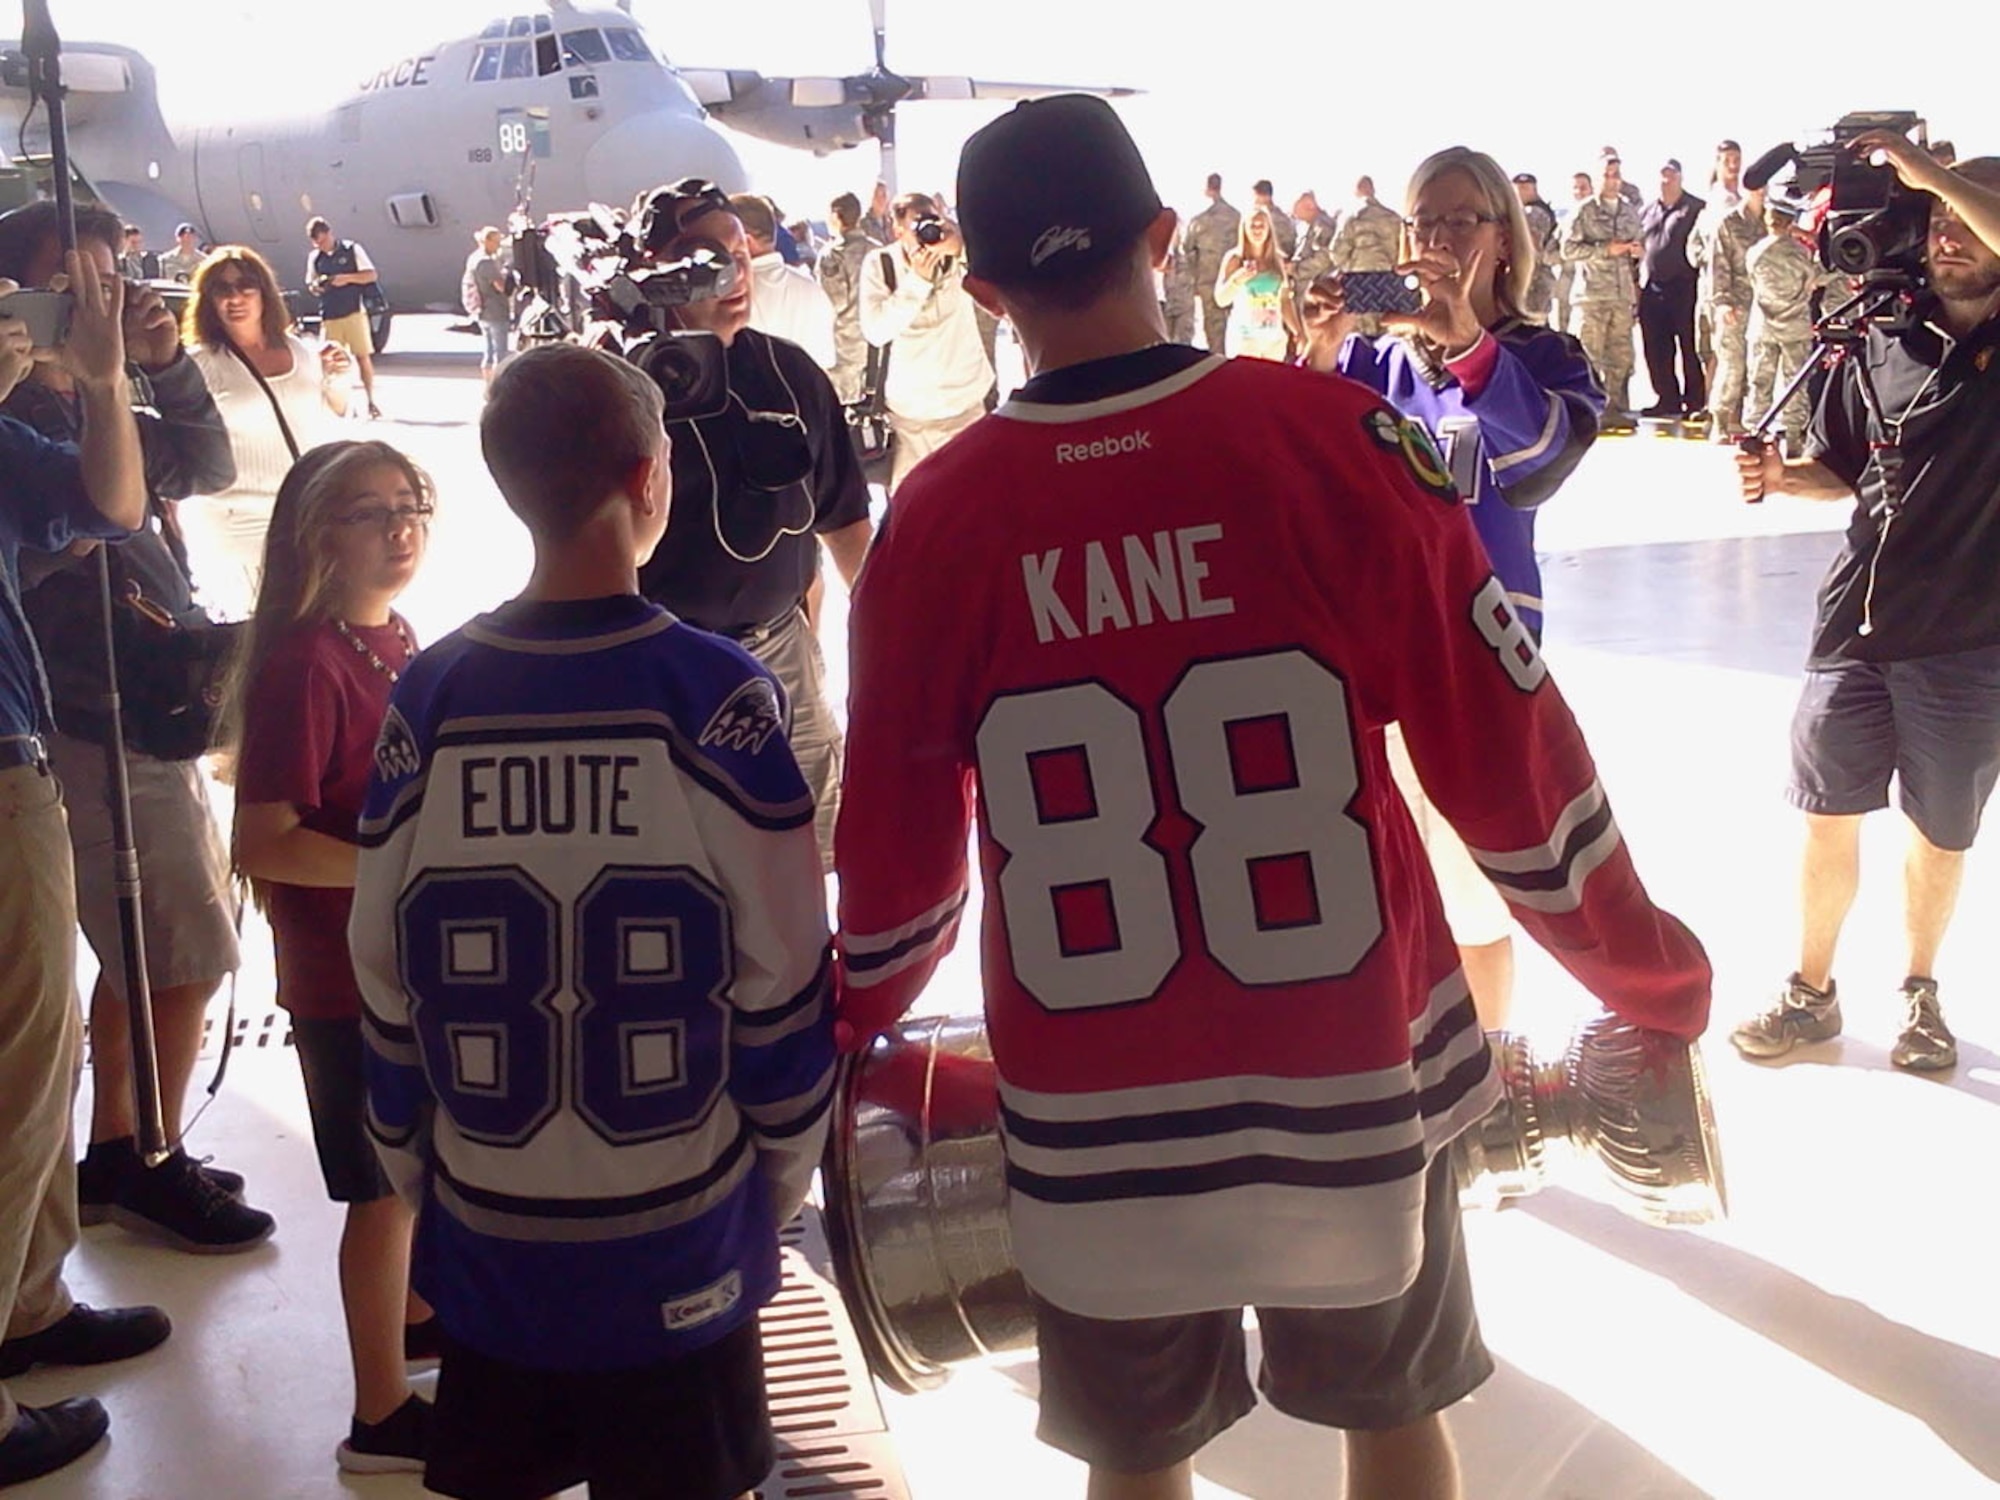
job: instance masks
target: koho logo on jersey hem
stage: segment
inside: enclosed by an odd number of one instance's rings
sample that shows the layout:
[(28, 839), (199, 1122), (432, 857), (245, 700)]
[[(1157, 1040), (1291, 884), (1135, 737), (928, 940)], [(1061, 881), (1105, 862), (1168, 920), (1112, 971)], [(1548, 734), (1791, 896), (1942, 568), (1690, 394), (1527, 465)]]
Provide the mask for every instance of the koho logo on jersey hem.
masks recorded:
[(743, 1295), (742, 1272), (733, 1270), (718, 1281), (692, 1295), (662, 1304), (663, 1325), (669, 1332), (680, 1332), (711, 1322), (727, 1314), (739, 1304)]
[(1100, 439), (1087, 443), (1058, 443), (1055, 447), (1055, 458), (1058, 463), (1077, 463), (1152, 450), (1152, 435), (1150, 431), (1141, 429), (1110, 438)]

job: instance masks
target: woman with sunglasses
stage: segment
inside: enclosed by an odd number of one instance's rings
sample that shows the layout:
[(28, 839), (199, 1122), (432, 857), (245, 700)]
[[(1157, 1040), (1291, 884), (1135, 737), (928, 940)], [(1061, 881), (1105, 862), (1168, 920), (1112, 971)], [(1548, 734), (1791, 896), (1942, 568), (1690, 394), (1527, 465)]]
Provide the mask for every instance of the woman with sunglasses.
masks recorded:
[(213, 617), (235, 620), (248, 618), (255, 600), (267, 530), (278, 490), (297, 455), (332, 437), (331, 420), (347, 412), (350, 361), (344, 349), (331, 343), (316, 347), (297, 337), (280, 287), (268, 262), (252, 248), (234, 245), (215, 248), (195, 273), (182, 333), (229, 429), (237, 478), (228, 490), (183, 501), (179, 516), (199, 594)]
[[(1415, 277), (1422, 294), (1417, 312), (1384, 315), (1385, 335), (1373, 342), (1357, 336), (1338, 273), (1316, 283), (1306, 298), (1307, 365), (1371, 385), (1405, 416), (1401, 442), (1465, 503), (1511, 604), (1511, 618), (1491, 622), (1497, 648), (1510, 641), (1518, 651), (1540, 636), (1543, 592), (1534, 546), (1535, 511), (1568, 479), (1596, 437), (1606, 398), (1578, 341), (1531, 318), (1526, 301), (1537, 263), (1534, 237), (1510, 178), (1489, 155), (1456, 146), (1432, 155), (1417, 168), (1406, 195), (1403, 275)], [(1513, 960), (1506, 905), (1423, 794), (1398, 735), (1391, 734), (1391, 759), (1430, 852), (1482, 1023), (1489, 1030), (1503, 1025), (1511, 1001)]]

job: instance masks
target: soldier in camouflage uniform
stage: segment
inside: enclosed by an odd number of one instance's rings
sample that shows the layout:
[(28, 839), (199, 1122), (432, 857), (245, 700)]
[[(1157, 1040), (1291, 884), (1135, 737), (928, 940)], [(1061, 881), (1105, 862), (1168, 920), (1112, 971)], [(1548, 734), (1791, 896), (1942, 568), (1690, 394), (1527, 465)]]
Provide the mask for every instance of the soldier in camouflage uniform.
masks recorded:
[(1289, 261), (1296, 248), (1297, 234), (1292, 219), (1278, 208), (1274, 200), (1274, 187), (1269, 179), (1260, 179), (1252, 185), (1253, 208), (1263, 207), (1269, 216), (1278, 253), (1281, 262)]
[(1206, 347), (1218, 355), (1225, 351), (1228, 310), (1215, 301), (1214, 290), (1224, 258), (1237, 246), (1242, 214), (1223, 199), (1221, 174), (1210, 174), (1205, 191), (1210, 205), (1189, 219), (1180, 237), (1181, 260), (1200, 306)]
[(1512, 179), (1526, 215), (1536, 255), (1535, 272), (1528, 291), (1527, 310), (1533, 316), (1544, 321), (1550, 318), (1557, 280), (1556, 267), (1559, 259), (1558, 222), (1554, 210), (1540, 197), (1537, 180), (1533, 173), (1516, 173)]
[[(1393, 270), (1402, 259), (1403, 224), (1401, 215), (1377, 201), (1372, 177), (1363, 176), (1356, 181), (1355, 205), (1342, 215), (1331, 249), (1333, 268), (1341, 272), (1380, 272)], [(1378, 337), (1382, 330), (1380, 314), (1369, 314), (1356, 319), (1356, 331), (1369, 338)]]
[(821, 251), (814, 271), (834, 310), (836, 363), (829, 374), (841, 404), (855, 405), (866, 397), (866, 373), (869, 361), (869, 346), (860, 328), (860, 285), (862, 268), (870, 251), (881, 247), (861, 227), (863, 216), (858, 198), (853, 193), (842, 193), (829, 204), (835, 240)]
[(1744, 434), (1743, 411), (1748, 356), (1747, 335), (1753, 296), (1747, 265), (1748, 250), (1763, 237), (1764, 194), (1761, 189), (1745, 190), (1743, 204), (1720, 219), (1707, 245), (1705, 261), (1707, 295), (1715, 346), (1715, 379), (1710, 391), (1711, 437), (1720, 443)]
[(1294, 338), (1296, 347), (1303, 348), (1305, 335), (1302, 312), (1305, 295), (1313, 283), (1333, 269), (1333, 245), (1338, 229), (1338, 222), (1323, 209), (1313, 191), (1309, 190), (1300, 195), (1292, 208), (1298, 231), (1296, 246), (1286, 265), (1288, 296), (1285, 308), (1286, 326)]
[[(1812, 295), (1834, 278), (1794, 232), (1796, 217), (1790, 209), (1771, 202), (1766, 207), (1767, 235), (1750, 249), (1745, 260), (1754, 299), (1747, 323), (1750, 352), (1749, 386), (1742, 412), (1746, 426), (1756, 427), (1777, 395), (1796, 377), (1810, 353), (1813, 341)], [(1790, 455), (1800, 455), (1811, 406), (1802, 387), (1785, 406), (1781, 420)]]
[(1597, 195), (1577, 205), (1563, 231), (1561, 254), (1577, 273), (1572, 292), (1572, 329), (1597, 372), (1606, 393), (1606, 408), (1600, 432), (1630, 432), (1636, 428), (1630, 410), (1630, 380), (1634, 365), (1634, 332), (1636, 320), (1636, 263), (1642, 249), (1639, 211), (1623, 196), (1615, 159), (1607, 159)]
[(1718, 143), (1708, 188), (1706, 205), (1688, 244), (1688, 256), (1697, 273), (1697, 349), (1707, 386), (1713, 388), (1716, 362), (1708, 268), (1709, 249), (1721, 219), (1739, 206), (1742, 200), (1741, 180), (1742, 154), (1739, 142), (1726, 138)]
[(1187, 269), (1187, 255), (1178, 240), (1171, 249), (1161, 276), (1161, 305), (1169, 341), (1179, 344), (1193, 345), (1195, 337), (1196, 286)]
[(1572, 204), (1557, 215), (1557, 230), (1552, 252), (1555, 274), (1553, 325), (1559, 332), (1569, 332), (1571, 323), (1571, 304), (1576, 276), (1576, 265), (1561, 258), (1561, 236), (1577, 206), (1595, 197), (1595, 183), (1589, 173), (1577, 172), (1572, 177)]
[(1643, 209), (1643, 196), (1637, 185), (1626, 181), (1622, 177), (1622, 160), (1617, 148), (1605, 145), (1600, 152), (1600, 175), (1616, 183), (1619, 196), (1636, 210)]

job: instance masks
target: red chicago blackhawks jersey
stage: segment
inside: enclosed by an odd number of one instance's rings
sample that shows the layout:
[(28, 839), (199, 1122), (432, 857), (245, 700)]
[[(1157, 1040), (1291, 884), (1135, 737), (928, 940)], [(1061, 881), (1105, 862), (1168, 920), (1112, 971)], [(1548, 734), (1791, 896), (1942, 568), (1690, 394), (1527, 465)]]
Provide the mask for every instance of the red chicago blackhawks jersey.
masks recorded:
[(1205, 359), (1123, 394), (1075, 405), (1014, 400), (931, 459), (900, 489), (854, 600), (851, 720), (838, 844), (845, 1023), (863, 1037), (902, 1016), (955, 936), (975, 809), (985, 894), (982, 954), (987, 1019), (1000, 1082), (1015, 1250), (1029, 1283), (1056, 1304), (1097, 1317), (1137, 1317), (1245, 1304), (1363, 1306), (1402, 1292), (1419, 1265), (1422, 1176), (1428, 1159), (1497, 1101), (1498, 1085), (1420, 843), (1385, 762), (1383, 726), (1399, 720), (1425, 784), (1528, 929), (1602, 1000), (1635, 1020), (1692, 1037), (1705, 1025), (1710, 969), (1694, 937), (1646, 897), (1572, 717), (1486, 558), (1427, 437), (1358, 385), (1257, 361)]

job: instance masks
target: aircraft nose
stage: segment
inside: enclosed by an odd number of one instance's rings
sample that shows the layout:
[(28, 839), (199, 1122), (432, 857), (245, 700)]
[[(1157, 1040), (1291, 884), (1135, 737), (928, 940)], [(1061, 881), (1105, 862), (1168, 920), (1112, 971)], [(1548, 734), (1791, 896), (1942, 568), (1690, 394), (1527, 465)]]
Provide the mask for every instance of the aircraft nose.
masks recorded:
[(690, 176), (706, 177), (730, 193), (744, 190), (748, 177), (732, 146), (702, 119), (657, 110), (625, 121), (597, 141), (585, 159), (585, 183), (591, 200), (623, 207), (643, 191)]

